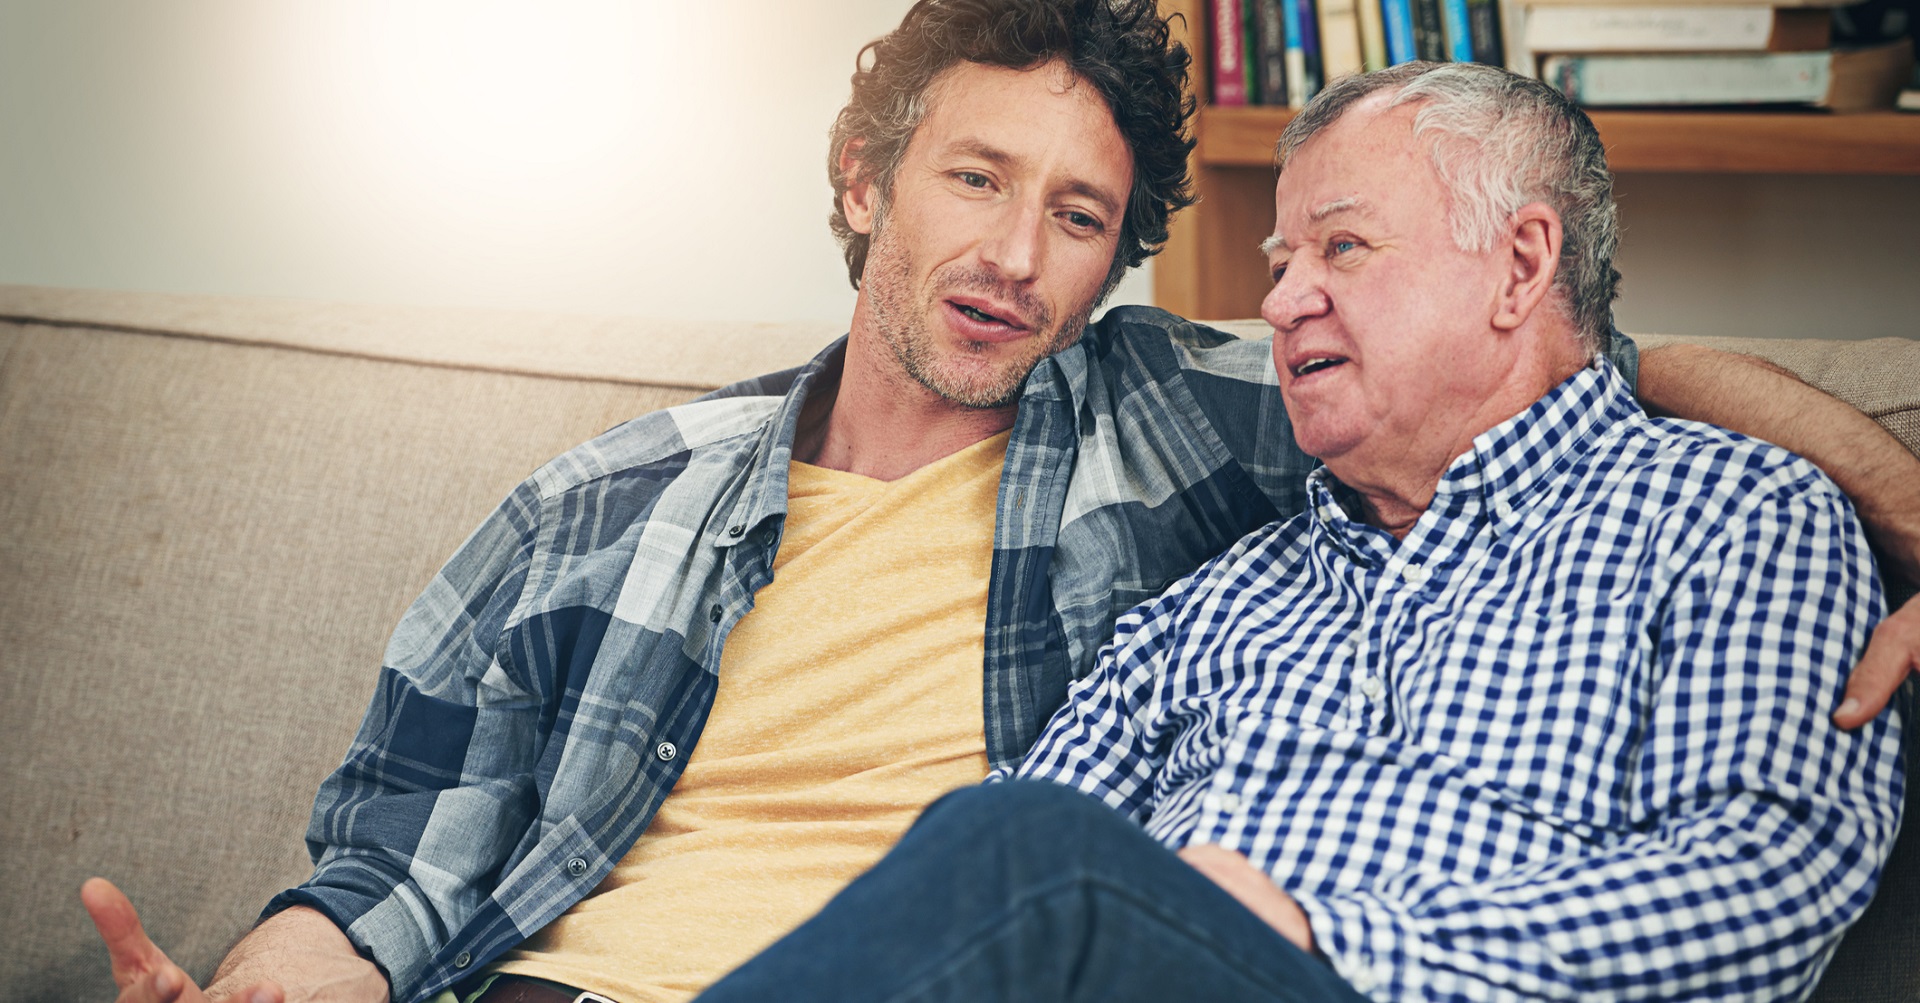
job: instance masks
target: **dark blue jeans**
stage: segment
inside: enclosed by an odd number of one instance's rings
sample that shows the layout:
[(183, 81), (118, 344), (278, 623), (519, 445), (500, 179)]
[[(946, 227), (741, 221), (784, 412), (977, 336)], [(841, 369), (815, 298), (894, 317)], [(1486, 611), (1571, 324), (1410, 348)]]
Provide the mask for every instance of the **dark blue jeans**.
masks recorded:
[(893, 851), (801, 927), (713, 986), (698, 1001), (1027, 1001), (1361, 1001), (1360, 996), (1321, 961), (1300, 950), (1131, 822), (1089, 797), (1050, 782), (1025, 781), (963, 789), (930, 806)]

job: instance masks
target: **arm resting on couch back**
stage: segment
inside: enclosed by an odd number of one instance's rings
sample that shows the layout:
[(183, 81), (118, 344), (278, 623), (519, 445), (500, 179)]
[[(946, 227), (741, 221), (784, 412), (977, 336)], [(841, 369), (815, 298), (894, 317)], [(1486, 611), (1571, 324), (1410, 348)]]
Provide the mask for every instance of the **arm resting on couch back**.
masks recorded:
[[(1675, 344), (1643, 350), (1638, 385), (1639, 399), (1650, 412), (1715, 424), (1783, 446), (1813, 461), (1849, 495), (1869, 533), (1891, 563), (1910, 581), (1920, 581), (1920, 459), (1866, 415), (1763, 360), (1695, 345)], [(1846, 695), (1833, 718), (1841, 727), (1857, 727), (1877, 715), (1910, 672), (1920, 672), (1920, 597), (1891, 613), (1875, 630), (1870, 645), (1848, 681)]]

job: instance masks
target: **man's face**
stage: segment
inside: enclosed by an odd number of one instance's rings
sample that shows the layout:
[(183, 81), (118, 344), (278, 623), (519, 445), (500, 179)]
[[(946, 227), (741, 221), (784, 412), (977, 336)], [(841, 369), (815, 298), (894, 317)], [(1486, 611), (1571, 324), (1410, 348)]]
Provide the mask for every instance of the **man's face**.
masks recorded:
[(1452, 459), (1460, 431), (1472, 425), (1512, 363), (1511, 354), (1486, 332), (1510, 253), (1468, 254), (1455, 246), (1448, 226), (1448, 196), (1431, 163), (1426, 142), (1412, 135), (1413, 107), (1377, 111), (1380, 99), (1364, 101), (1297, 151), (1276, 184), (1276, 222), (1268, 260), (1277, 282), (1262, 304), (1262, 316), (1275, 327), (1274, 358), (1283, 397), (1301, 449), (1327, 462), (1341, 478), (1408, 464), (1424, 467)]
[(873, 236), (862, 280), (862, 311), (900, 370), (934, 395), (971, 408), (1001, 408), (1015, 401), (1028, 374), (1039, 360), (1078, 339), (1112, 264), (1132, 179), (1131, 155), (1098, 91), (1056, 63), (1024, 72), (963, 62), (941, 75), (928, 90), (929, 112), (909, 142), (882, 217), (871, 214), (871, 189), (850, 192), (849, 223)]

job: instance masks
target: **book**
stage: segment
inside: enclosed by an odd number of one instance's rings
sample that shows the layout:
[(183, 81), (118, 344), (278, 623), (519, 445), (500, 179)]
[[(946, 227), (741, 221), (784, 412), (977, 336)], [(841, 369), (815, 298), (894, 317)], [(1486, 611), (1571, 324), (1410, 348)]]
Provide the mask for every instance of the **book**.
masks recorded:
[[(1675, 6), (1683, 3), (1687, 6), (1752, 6), (1756, 0), (1607, 0), (1608, 5), (1625, 6)], [(1816, 8), (1831, 9), (1851, 5), (1859, 0), (1774, 0), (1768, 5), (1778, 8)], [(1593, 6), (1596, 0), (1526, 0), (1526, 6), (1536, 9), (1555, 6)]]
[(1285, 23), (1281, 0), (1255, 0), (1255, 32), (1257, 43), (1257, 76), (1259, 83), (1259, 100), (1262, 105), (1286, 106), (1288, 102), (1286, 82), (1286, 40)]
[(1217, 106), (1243, 106), (1248, 104), (1247, 71), (1244, 57), (1243, 0), (1209, 0), (1213, 29), (1213, 104)]
[(1507, 0), (1499, 6), (1500, 13), (1501, 35), (1504, 42), (1505, 65), (1508, 70), (1522, 76), (1538, 78), (1538, 68), (1534, 54), (1525, 41), (1525, 28), (1531, 9), (1528, 5), (1517, 0)]
[(1416, 57), (1422, 60), (1433, 61), (1447, 61), (1446, 45), (1440, 10), (1441, 0), (1413, 0), (1413, 29)]
[(1505, 58), (1502, 42), (1500, 5), (1494, 0), (1467, 0), (1468, 25), (1471, 36), (1471, 57), (1473, 61), (1491, 65), (1503, 65)]
[(1289, 108), (1302, 109), (1309, 98), (1304, 49), (1302, 45), (1302, 14), (1299, 0), (1281, 0), (1286, 43), (1285, 56), (1285, 72), (1289, 83), (1287, 97)]
[(1359, 16), (1355, 0), (1318, 0), (1319, 38), (1321, 44), (1323, 84), (1339, 77), (1364, 72), (1364, 60), (1361, 44)]
[(1440, 9), (1445, 45), (1446, 59), (1457, 62), (1472, 62), (1472, 44), (1468, 25), (1467, 0), (1440, 0)]
[(1912, 44), (1904, 40), (1861, 49), (1802, 53), (1578, 54), (1547, 56), (1542, 63), (1542, 77), (1577, 103), (1588, 107), (1794, 104), (1845, 111), (1893, 107), (1915, 64)]
[(1661, 6), (1632, 5), (1540, 6), (1528, 13), (1526, 43), (1534, 52), (1607, 52), (1820, 51), (1831, 46), (1833, 15), (1821, 8), (1776, 8), (1765, 5)]
[(1303, 56), (1303, 72), (1300, 83), (1300, 89), (1305, 90), (1305, 99), (1311, 99), (1324, 85), (1323, 55), (1318, 26), (1318, 0), (1299, 0), (1301, 48)]
[(1365, 71), (1379, 70), (1389, 65), (1384, 30), (1383, 0), (1359, 0), (1357, 6), (1363, 65)]
[(1414, 40), (1412, 0), (1380, 0), (1383, 18), (1388, 65), (1396, 65), (1414, 60), (1417, 56)]
[(1245, 71), (1248, 96), (1248, 104), (1260, 104), (1260, 82), (1258, 56), (1257, 7), (1260, 0), (1240, 0), (1241, 10), (1241, 37), (1243, 44), (1243, 66)]

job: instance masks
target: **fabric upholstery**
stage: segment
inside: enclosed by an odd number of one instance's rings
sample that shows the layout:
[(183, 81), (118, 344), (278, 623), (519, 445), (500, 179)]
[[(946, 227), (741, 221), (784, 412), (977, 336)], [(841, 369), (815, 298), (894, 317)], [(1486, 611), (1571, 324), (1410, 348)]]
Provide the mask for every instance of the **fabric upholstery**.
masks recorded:
[[(207, 975), (271, 894), (307, 873), (303, 834), (314, 788), (339, 759), (363, 710), (384, 642), (402, 610), (467, 533), (513, 485), (546, 459), (618, 422), (732, 380), (801, 363), (840, 331), (833, 325), (715, 325), (0, 287), (0, 763), (0, 901), (12, 907), (0, 924), (11, 950), (0, 956), (0, 1001), (110, 1000), (106, 960), (76, 899), (79, 883), (97, 872), (131, 893), (155, 939), (198, 978)], [(1874, 414), (1920, 452), (1920, 341), (1751, 343), (1759, 350)], [(1866, 924), (1844, 944), (1819, 999), (1890, 1000), (1920, 996), (1911, 950), (1920, 942), (1920, 875), (1909, 858), (1890, 873)]]

